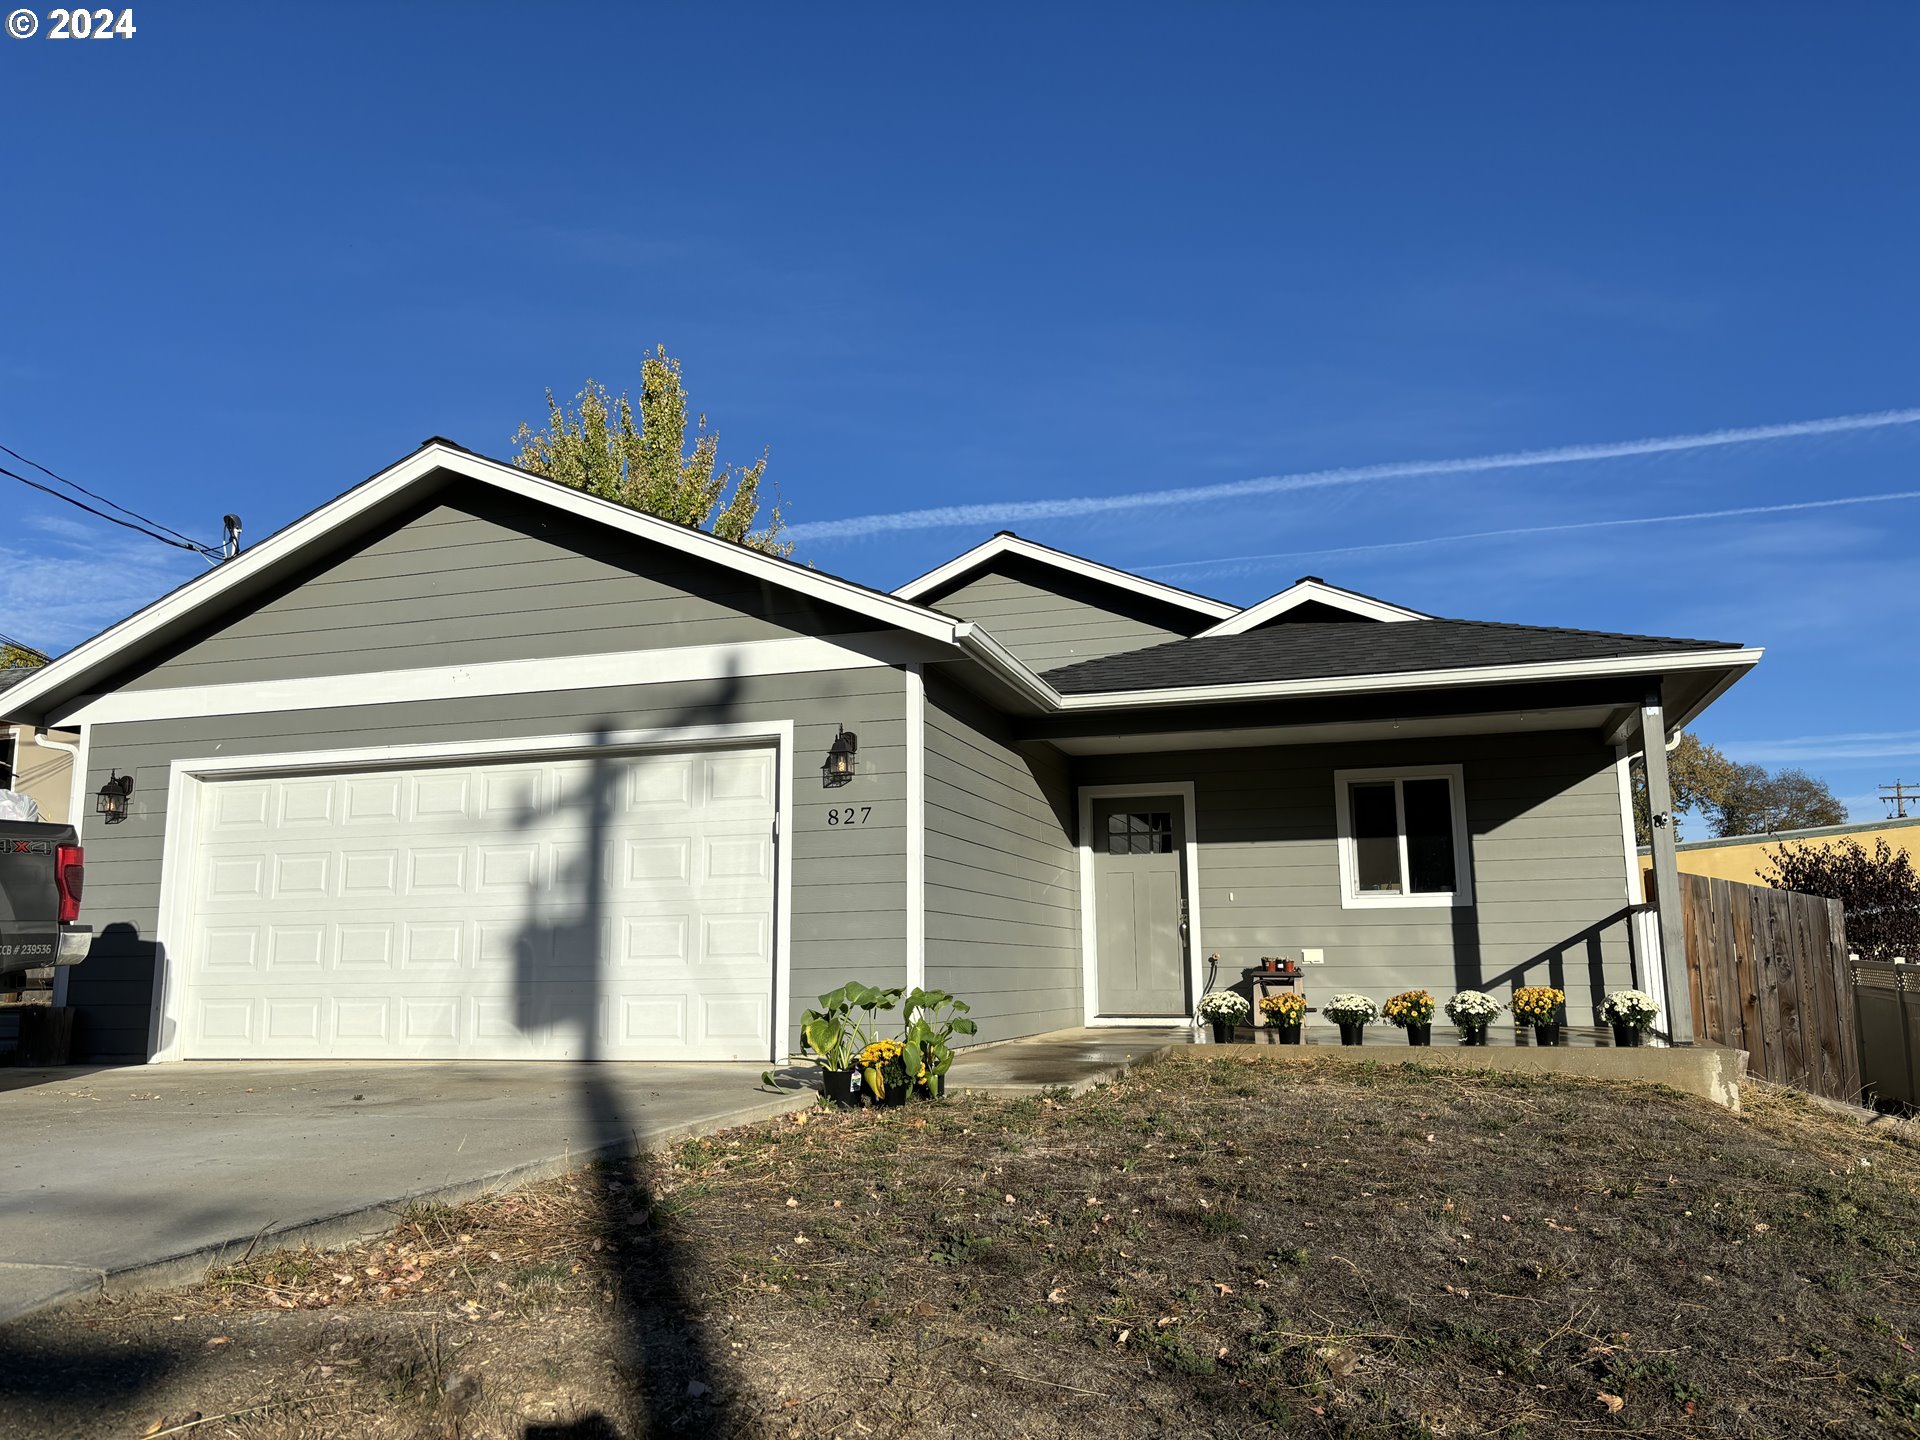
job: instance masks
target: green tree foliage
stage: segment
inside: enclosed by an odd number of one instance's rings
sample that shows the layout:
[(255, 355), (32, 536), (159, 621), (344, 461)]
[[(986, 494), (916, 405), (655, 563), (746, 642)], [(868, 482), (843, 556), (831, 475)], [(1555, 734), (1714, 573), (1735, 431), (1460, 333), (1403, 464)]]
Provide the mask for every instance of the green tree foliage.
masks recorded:
[(48, 663), (48, 658), (45, 654), (10, 640), (0, 640), (0, 669), (17, 668), (38, 668)]
[(1757, 764), (1736, 765), (1715, 794), (1708, 798), (1705, 808), (1716, 837), (1761, 834), (1846, 823), (1847, 810), (1825, 783), (1795, 767), (1772, 772)]
[(564, 408), (548, 390), (549, 426), (539, 433), (523, 423), (513, 438), (521, 468), (609, 500), (777, 556), (792, 554), (778, 498), (768, 505), (763, 519), (760, 492), (768, 455), (744, 467), (723, 466), (717, 462), (718, 434), (708, 430), (706, 415), (698, 416), (691, 450), (687, 445), (689, 413), (679, 362), (660, 347), (642, 363), (642, 388), (637, 416), (626, 392), (616, 398), (591, 378), (576, 398), (577, 408)]
[[(1668, 756), (1668, 767), (1675, 815), (1689, 811), (1706, 812), (1737, 766), (1720, 752), (1689, 732), (1683, 732)], [(1636, 757), (1632, 763), (1633, 799), (1637, 844), (1650, 845), (1649, 810), (1644, 757)]]
[(1760, 876), (1769, 886), (1837, 899), (1845, 906), (1848, 947), (1867, 959), (1920, 958), (1920, 878), (1907, 851), (1892, 849), (1884, 838), (1877, 840), (1871, 853), (1852, 838), (1828, 845), (1815, 842), (1787, 843), (1768, 853), (1769, 868)]

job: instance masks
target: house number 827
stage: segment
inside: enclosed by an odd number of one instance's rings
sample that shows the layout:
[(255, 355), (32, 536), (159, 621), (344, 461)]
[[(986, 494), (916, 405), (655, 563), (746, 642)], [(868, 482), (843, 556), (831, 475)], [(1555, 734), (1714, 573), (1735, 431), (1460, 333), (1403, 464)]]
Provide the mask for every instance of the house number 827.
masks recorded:
[(848, 807), (834, 807), (827, 813), (827, 822), (829, 826), (857, 826), (867, 822), (871, 813), (872, 806)]

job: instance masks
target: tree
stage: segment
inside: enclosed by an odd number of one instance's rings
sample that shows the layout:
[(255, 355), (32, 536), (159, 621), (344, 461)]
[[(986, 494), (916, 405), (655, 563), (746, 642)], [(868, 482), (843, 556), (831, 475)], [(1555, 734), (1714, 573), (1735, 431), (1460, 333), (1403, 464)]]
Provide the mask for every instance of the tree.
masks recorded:
[(1920, 958), (1920, 878), (1907, 851), (1894, 849), (1881, 837), (1870, 854), (1853, 839), (1823, 845), (1815, 842), (1787, 843), (1768, 853), (1769, 869), (1760, 876), (1769, 886), (1837, 899), (1845, 906), (1847, 939), (1850, 949), (1869, 959)]
[(1737, 765), (1705, 806), (1715, 837), (1768, 833), (1846, 823), (1847, 810), (1826, 784), (1796, 767), (1770, 773), (1763, 765)]
[(692, 449), (687, 448), (688, 408), (679, 362), (659, 347), (642, 362), (642, 383), (638, 417), (624, 391), (617, 399), (591, 378), (577, 397), (577, 409), (564, 409), (548, 390), (549, 427), (538, 433), (523, 423), (512, 439), (520, 448), (516, 462), (524, 469), (617, 503), (772, 554), (790, 556), (793, 543), (785, 538), (783, 512), (777, 497), (768, 507), (763, 524), (759, 494), (768, 454), (740, 469), (717, 464), (718, 437), (700, 414)]
[[(1705, 811), (1719, 794), (1736, 767), (1727, 757), (1689, 732), (1683, 732), (1667, 756), (1674, 815), (1689, 811)], [(1632, 761), (1633, 797), (1637, 844), (1651, 844), (1644, 756)]]
[(49, 663), (47, 655), (22, 644), (0, 637), (0, 669), (17, 668), (38, 668)]

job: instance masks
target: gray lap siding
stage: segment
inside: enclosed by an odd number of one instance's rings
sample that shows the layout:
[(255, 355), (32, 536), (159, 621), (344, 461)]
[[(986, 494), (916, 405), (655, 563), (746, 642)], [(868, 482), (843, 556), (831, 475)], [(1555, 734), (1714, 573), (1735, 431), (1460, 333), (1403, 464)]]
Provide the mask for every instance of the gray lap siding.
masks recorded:
[[(1552, 983), (1567, 990), (1570, 1022), (1591, 1025), (1606, 991), (1631, 984), (1626, 858), (1613, 750), (1583, 733), (1546, 732), (1462, 739), (1085, 758), (1074, 765), (1079, 784), (1194, 781), (1200, 872), (1199, 912), (1203, 948), (1221, 953), (1221, 984), (1234, 981), (1262, 955), (1311, 946), (1325, 950), (1326, 964), (1307, 971), (1308, 1000), (1316, 1005), (1336, 991), (1357, 990), (1380, 1000), (1401, 989), (1427, 988), (1441, 1001), (1458, 989), (1480, 987), (1505, 1000), (1514, 985)], [(1433, 764), (1462, 764), (1475, 896), (1469, 907), (1346, 909), (1341, 902), (1333, 776), (1340, 769)]]
[(1079, 1025), (1083, 1019), (1077, 869), (1071, 826), (1071, 787), (1064, 761), (1047, 747), (1015, 747), (1001, 718), (935, 677), (928, 680), (926, 715), (926, 974), (929, 985), (953, 991), (970, 1004), (984, 1042)]
[[(905, 678), (897, 668), (873, 668), (657, 685), (101, 725), (90, 736), (88, 788), (96, 791), (112, 767), (136, 777), (129, 820), (109, 828), (90, 815), (84, 833), (88, 862), (86, 917), (100, 935), (88, 960), (71, 972), (68, 996), (80, 1013), (77, 1044), (87, 1060), (146, 1058), (170, 766), (177, 760), (588, 733), (600, 726), (632, 730), (793, 720), (795, 727), (794, 808), (782, 821), (782, 841), (793, 853), (792, 1017), (815, 996), (856, 972), (893, 985), (905, 979)], [(839, 725), (860, 733), (859, 777), (847, 788), (823, 790), (817, 768)], [(869, 824), (852, 827), (827, 825), (828, 809), (855, 803), (874, 807)]]

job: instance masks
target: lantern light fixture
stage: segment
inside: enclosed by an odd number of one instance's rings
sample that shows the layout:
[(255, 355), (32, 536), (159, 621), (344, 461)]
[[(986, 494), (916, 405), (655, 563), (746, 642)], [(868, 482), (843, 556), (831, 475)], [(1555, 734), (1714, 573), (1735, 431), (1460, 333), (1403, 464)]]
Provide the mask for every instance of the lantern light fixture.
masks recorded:
[(119, 823), (128, 817), (128, 801), (134, 787), (133, 776), (119, 776), (110, 769), (110, 778), (99, 790), (96, 797), (96, 811), (105, 818), (107, 824)]
[(824, 788), (834, 788), (848, 784), (857, 772), (858, 735), (837, 726), (835, 738), (822, 764), (821, 770)]

